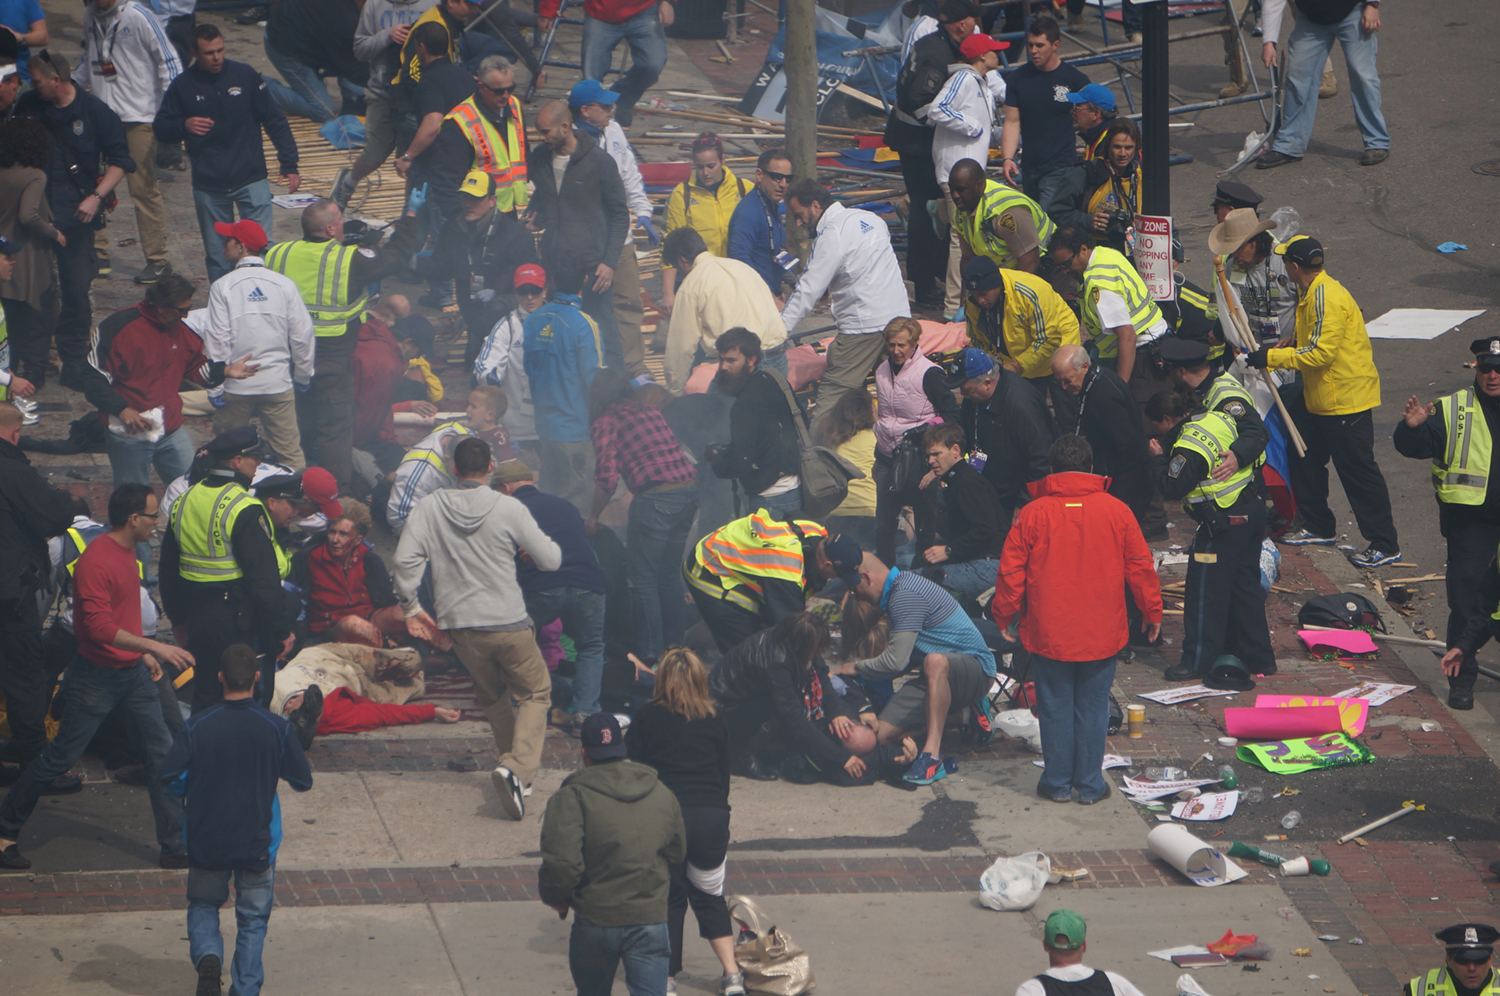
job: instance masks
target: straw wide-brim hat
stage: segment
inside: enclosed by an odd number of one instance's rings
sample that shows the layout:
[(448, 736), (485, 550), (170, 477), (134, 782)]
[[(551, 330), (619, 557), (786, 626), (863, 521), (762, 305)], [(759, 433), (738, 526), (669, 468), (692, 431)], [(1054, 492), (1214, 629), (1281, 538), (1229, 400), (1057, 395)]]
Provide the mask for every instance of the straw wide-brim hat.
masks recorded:
[(1253, 209), (1243, 208), (1230, 211), (1226, 216), (1224, 221), (1214, 227), (1208, 236), (1208, 243), (1211, 250), (1215, 255), (1226, 255), (1237, 250), (1252, 238), (1262, 232), (1276, 228), (1278, 223), (1274, 220), (1259, 221)]

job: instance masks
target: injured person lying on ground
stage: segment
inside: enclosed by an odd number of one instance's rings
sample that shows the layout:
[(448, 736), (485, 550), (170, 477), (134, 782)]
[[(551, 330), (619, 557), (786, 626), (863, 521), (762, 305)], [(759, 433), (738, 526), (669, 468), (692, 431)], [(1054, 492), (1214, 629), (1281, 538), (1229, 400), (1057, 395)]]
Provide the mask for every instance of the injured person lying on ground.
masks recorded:
[(420, 655), (415, 649), (385, 650), (354, 644), (322, 644), (302, 650), (277, 675), (271, 711), (288, 719), (306, 750), (316, 735), (362, 732), (387, 726), (420, 723), (435, 719), (448, 723), (459, 722), (460, 710), (427, 704), (407, 704), (426, 690)]

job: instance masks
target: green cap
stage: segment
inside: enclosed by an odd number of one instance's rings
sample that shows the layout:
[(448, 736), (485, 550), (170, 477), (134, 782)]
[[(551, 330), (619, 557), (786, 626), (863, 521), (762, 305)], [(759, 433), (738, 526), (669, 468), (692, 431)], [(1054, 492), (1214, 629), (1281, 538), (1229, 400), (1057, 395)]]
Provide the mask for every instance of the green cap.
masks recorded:
[[(1055, 950), (1075, 950), (1084, 943), (1086, 936), (1086, 924), (1082, 916), (1068, 909), (1058, 909), (1049, 915), (1045, 923), (1044, 938), (1047, 946)], [(1059, 943), (1057, 938), (1061, 936), (1067, 939), (1066, 943)]]

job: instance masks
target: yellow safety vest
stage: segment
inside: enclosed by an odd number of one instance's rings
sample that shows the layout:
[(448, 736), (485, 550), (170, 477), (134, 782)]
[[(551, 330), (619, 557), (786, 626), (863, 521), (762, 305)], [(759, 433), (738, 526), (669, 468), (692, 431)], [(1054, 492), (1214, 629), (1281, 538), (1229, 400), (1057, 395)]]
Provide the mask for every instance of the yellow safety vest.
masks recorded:
[(1040, 248), (1044, 253), (1057, 227), (1036, 202), (1020, 191), (1000, 182), (987, 180), (982, 200), (972, 214), (959, 209), (955, 210), (955, 222), (964, 240), (974, 254), (990, 257), (1000, 268), (1015, 268), (1016, 258), (1005, 241), (989, 231), (984, 222), (992, 218), (999, 218), (1008, 212), (1023, 210), (1029, 212), (1038, 235)]
[(1138, 334), (1164, 320), (1144, 281), (1129, 260), (1121, 253), (1106, 246), (1096, 246), (1082, 277), (1082, 315), (1084, 328), (1099, 343), (1099, 358), (1118, 357), (1118, 338), (1103, 327), (1097, 308), (1101, 291), (1113, 291), (1125, 301), (1134, 331)]
[(1206, 460), (1210, 476), (1205, 477), (1194, 490), (1183, 498), (1184, 511), (1191, 511), (1191, 506), (1214, 500), (1222, 509), (1232, 506), (1253, 476), (1253, 467), (1241, 467), (1225, 482), (1213, 480), (1211, 473), (1222, 461), (1237, 438), (1237, 427), (1232, 417), (1216, 411), (1207, 411), (1191, 417), (1184, 423), (1173, 449), (1182, 449), (1202, 455)]
[(170, 526), (179, 547), (179, 574), (185, 580), (202, 583), (218, 583), (242, 578), (244, 573), (234, 556), (230, 540), (235, 523), (241, 514), (255, 507), (265, 507), (236, 481), (219, 488), (214, 486), (221, 478), (210, 478), (191, 487), (172, 507)]
[(357, 288), (357, 297), (350, 297), (350, 264), (360, 248), (341, 245), (332, 241), (318, 242), (297, 240), (276, 244), (265, 253), (265, 266), (289, 278), (295, 283), (311, 317), (316, 337), (332, 337), (346, 334), (349, 322), (363, 314), (369, 296), (366, 287)]
[(494, 124), (479, 108), (476, 97), (471, 97), (454, 107), (443, 119), (457, 125), (473, 149), (474, 159), (472, 169), (484, 171), (494, 179), (497, 209), (504, 213), (526, 207), (529, 201), (527, 186), (526, 140), (520, 102), (510, 95), (505, 137), (501, 136)]
[(789, 522), (774, 518), (763, 509), (749, 516), (732, 521), (702, 539), (683, 568), (687, 581), (694, 588), (753, 613), (761, 611), (762, 578), (774, 578), (806, 585), (802, 543), (805, 537), (827, 537), (827, 529), (816, 522), (801, 520)]
[(1493, 448), (1492, 439), (1484, 413), (1477, 405), (1473, 388), (1458, 392), (1442, 400), (1446, 421), (1446, 450), (1432, 459), (1433, 482), (1439, 501), (1461, 505), (1480, 505), (1484, 503)]
[[(443, 474), (452, 477), (451, 472), (441, 453), (427, 447), (419, 446), (414, 447), (405, 454), (400, 462), (418, 461), (427, 463)], [(430, 436), (449, 429), (455, 430), (456, 434), (465, 436), (472, 435), (471, 430), (457, 422), (451, 422), (434, 428)]]
[[(1246, 407), (1247, 412), (1259, 414), (1252, 396), (1234, 376), (1228, 373), (1213, 377), (1203, 398), (1203, 406), (1210, 411), (1219, 411), (1221, 405), (1231, 399), (1240, 400)], [(1267, 459), (1263, 450), (1254, 464), (1258, 467), (1264, 465)]]
[[(1446, 965), (1429, 971), (1409, 981), (1411, 996), (1457, 996), (1457, 989), (1448, 972)], [(1498, 978), (1492, 969), (1485, 987), (1478, 996), (1497, 996), (1495, 984)]]

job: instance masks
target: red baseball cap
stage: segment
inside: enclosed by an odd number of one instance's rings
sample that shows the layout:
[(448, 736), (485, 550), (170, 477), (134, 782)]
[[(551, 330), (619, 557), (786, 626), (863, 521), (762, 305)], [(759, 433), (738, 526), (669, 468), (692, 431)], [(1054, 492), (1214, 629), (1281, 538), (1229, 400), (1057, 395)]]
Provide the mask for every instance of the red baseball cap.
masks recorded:
[(523, 286), (533, 286), (544, 289), (546, 285), (546, 273), (541, 266), (534, 264), (526, 264), (517, 268), (514, 274), (513, 286), (518, 289)]
[(235, 238), (250, 252), (258, 253), (268, 245), (268, 238), (263, 228), (256, 222), (246, 218), (233, 223), (215, 222), (214, 227), (215, 232), (222, 237)]
[(328, 470), (315, 466), (308, 466), (302, 475), (302, 493), (307, 499), (316, 503), (323, 515), (331, 521), (342, 514), (342, 507), (338, 500), (338, 490), (335, 478)]
[(994, 51), (1002, 51), (1011, 47), (1009, 42), (997, 40), (986, 34), (976, 32), (969, 35), (960, 45), (960, 53), (965, 60), (972, 60), (987, 52)]

